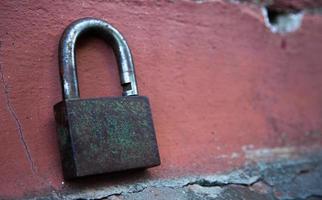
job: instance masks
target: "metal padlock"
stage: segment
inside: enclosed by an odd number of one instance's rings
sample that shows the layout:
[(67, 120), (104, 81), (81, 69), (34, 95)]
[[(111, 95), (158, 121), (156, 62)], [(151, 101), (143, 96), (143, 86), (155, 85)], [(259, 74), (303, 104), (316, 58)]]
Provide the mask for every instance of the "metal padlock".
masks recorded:
[[(138, 90), (135, 75), (134, 67), (130, 50), (125, 40), (119, 31), (105, 21), (93, 18), (85, 18), (76, 21), (69, 25), (64, 32), (60, 41), (59, 53), (60, 71), (64, 100), (56, 104), (54, 107), (55, 116), (59, 138), (64, 178), (68, 179), (90, 175), (140, 168), (147, 168), (160, 165), (160, 160), (153, 122), (148, 98), (144, 96), (138, 96)], [(105, 40), (112, 46), (117, 59), (120, 76), (121, 84), (123, 88), (123, 96), (86, 99), (80, 99), (76, 70), (75, 51), (75, 45), (79, 37), (85, 33), (92, 33), (94, 32)]]

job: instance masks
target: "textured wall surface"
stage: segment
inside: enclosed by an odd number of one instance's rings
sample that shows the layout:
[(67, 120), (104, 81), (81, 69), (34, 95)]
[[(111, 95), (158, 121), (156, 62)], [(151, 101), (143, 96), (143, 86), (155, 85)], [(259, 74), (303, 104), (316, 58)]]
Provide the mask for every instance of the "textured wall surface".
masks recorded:
[[(304, 14), (300, 28), (294, 32), (283, 34), (272, 33), (270, 29), (266, 27), (260, 4), (255, 4), (250, 1), (242, 3), (221, 0), (197, 1), (182, 0), (174, 1), (68, 1), (58, 0), (53, 2), (41, 0), (29, 1), (25, 0), (15, 1), (4, 0), (0, 2), (0, 199), (8, 199), (53, 193), (58, 195), (76, 190), (101, 188), (122, 183), (135, 183), (139, 180), (152, 180), (226, 172), (243, 166), (248, 159), (250, 151), (266, 148), (269, 153), (271, 148), (284, 148), (295, 152), (300, 148), (320, 149), (322, 142), (322, 16), (317, 8), (320, 4), (309, 1), (298, 1), (292, 5), (287, 5), (286, 1), (274, 6), (282, 9), (303, 10)], [(140, 93), (150, 98), (161, 157), (162, 165), (144, 172), (129, 173), (91, 177), (71, 182), (63, 182), (53, 111), (53, 105), (62, 99), (58, 68), (58, 41), (65, 27), (73, 20), (89, 16), (101, 18), (116, 26), (127, 40), (133, 54)], [(116, 96), (121, 93), (115, 60), (111, 48), (98, 38), (84, 38), (79, 42), (77, 50), (77, 59), (81, 92), (82, 97)]]

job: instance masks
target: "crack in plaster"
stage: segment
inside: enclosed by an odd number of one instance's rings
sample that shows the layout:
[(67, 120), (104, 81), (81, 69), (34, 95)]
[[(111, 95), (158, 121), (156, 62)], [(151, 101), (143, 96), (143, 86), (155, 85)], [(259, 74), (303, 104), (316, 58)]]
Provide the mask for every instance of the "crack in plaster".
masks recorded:
[[(172, 189), (178, 192), (191, 192), (196, 195), (217, 199), (221, 199), (236, 187), (242, 187), (256, 193), (266, 195), (271, 195), (275, 199), (282, 200), (299, 199), (303, 200), (321, 196), (322, 190), (317, 188), (321, 185), (321, 181), (313, 178), (318, 177), (322, 174), (322, 152), (320, 148), (310, 152), (305, 148), (299, 149), (299, 152), (294, 152), (291, 147), (290, 150), (282, 149), (271, 149), (273, 155), (278, 155), (281, 153), (284, 156), (273, 156), (276, 158), (273, 162), (264, 160), (254, 161), (253, 165), (247, 165), (239, 169), (223, 174), (218, 174), (198, 176), (193, 176), (169, 179), (145, 180), (135, 183), (129, 183), (113, 186), (88, 189), (80, 191), (68, 191), (73, 193), (66, 194), (60, 193), (51, 195), (48, 199), (54, 199), (73, 200), (77, 199), (82, 200), (93, 199), (91, 200), (110, 199), (128, 197), (132, 198), (131, 194), (139, 193), (143, 195), (149, 193), (153, 193), (154, 189), (164, 193), (168, 191), (167, 189)], [(266, 155), (268, 150), (254, 150), (257, 156)], [(301, 155), (300, 157), (293, 157), (292, 154)], [(250, 152), (244, 154), (255, 154)]]
[(68, 200), (76, 200), (74, 199), (83, 200), (97, 200), (106, 199), (113, 196), (118, 196), (131, 194), (143, 192), (146, 188), (164, 188), (179, 189), (183, 189), (192, 185), (198, 185), (202, 187), (223, 187), (232, 185), (245, 186), (250, 186), (260, 181), (260, 176), (251, 176), (247, 174), (244, 170), (237, 170), (230, 173), (221, 175), (198, 176), (194, 176), (182, 178), (177, 178), (169, 180), (168, 179), (150, 180), (144, 182), (133, 184), (129, 184), (118, 186), (112, 186), (107, 189), (105, 188), (96, 188), (92, 190), (83, 191), (79, 193), (67, 195), (61, 195), (59, 199)]
[[(108, 199), (113, 196), (120, 196), (126, 194), (133, 194), (143, 192), (146, 188), (147, 190), (148, 186), (144, 186), (146, 187), (143, 187), (140, 189), (128, 192), (122, 192), (114, 194), (111, 194), (101, 198), (95, 199), (90, 199), (93, 200), (99, 200)], [(90, 200), (88, 199), (82, 199), (85, 200)]]
[(241, 171), (237, 171), (239, 172), (234, 172), (230, 174), (229, 175), (229, 179), (225, 180), (225, 179), (223, 176), (222, 179), (216, 180), (216, 177), (214, 180), (212, 176), (207, 177), (198, 179), (194, 181), (190, 181), (190, 182), (182, 186), (182, 187), (186, 187), (190, 185), (198, 185), (204, 187), (223, 187), (232, 185), (245, 186), (250, 186), (262, 180), (261, 179), (259, 176), (253, 176), (249, 177), (248, 175), (244, 178), (240, 178), (243, 176), (245, 176), (245, 173)]
[(5, 79), (3, 68), (2, 64), (0, 62), (0, 73), (1, 81), (3, 86), (3, 90), (5, 95), (5, 98), (7, 109), (14, 121), (16, 125), (18, 132), (19, 139), (21, 143), (23, 146), (29, 165), (30, 164), (32, 172), (34, 175), (36, 172), (35, 166), (29, 149), (29, 148), (26, 142), (24, 134), (22, 125), (14, 109), (10, 100), (9, 88), (8, 84)]
[(258, 5), (261, 9), (261, 13), (264, 23), (264, 24), (272, 33), (285, 34), (294, 32), (300, 29), (302, 22), (305, 13), (309, 13), (314, 14), (321, 13), (321, 9), (311, 8), (304, 8), (300, 10), (289, 10), (287, 9), (279, 10), (280, 12), (275, 16), (273, 20), (270, 18), (268, 8), (272, 3), (272, 2), (268, 0), (260, 1), (255, 1), (235, 0), (192, 0), (192, 2), (194, 2), (198, 4), (200, 4), (208, 2), (225, 2), (233, 4), (238, 4), (242, 3), (253, 4)]
[(271, 32), (276, 33), (284, 34), (294, 32), (300, 29), (300, 28), (302, 24), (302, 20), (304, 16), (304, 12), (303, 11), (278, 14), (274, 20), (274, 21), (271, 20), (269, 16), (269, 12), (267, 7), (262, 7), (261, 11), (264, 18), (265, 25)]
[(322, 195), (311, 195), (304, 199), (305, 200), (310, 200), (308, 199), (317, 200), (322, 199)]

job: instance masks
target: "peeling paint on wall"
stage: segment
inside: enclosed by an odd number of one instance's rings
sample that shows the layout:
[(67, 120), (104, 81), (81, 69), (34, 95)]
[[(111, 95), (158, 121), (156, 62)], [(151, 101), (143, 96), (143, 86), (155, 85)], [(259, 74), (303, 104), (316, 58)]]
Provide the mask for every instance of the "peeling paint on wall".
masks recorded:
[(297, 31), (301, 26), (303, 17), (304, 17), (304, 12), (302, 11), (287, 13), (278, 13), (273, 16), (274, 17), (270, 16), (269, 12), (270, 12), (268, 8), (266, 7), (262, 7), (262, 13), (266, 27), (270, 29), (273, 33), (279, 33), (283, 34)]
[[(197, 195), (209, 194), (205, 199), (230, 193), (224, 192), (229, 188), (239, 195), (251, 189), (264, 193), (275, 188), (265, 183), (255, 182), (251, 186), (239, 184), (238, 172), (248, 173), (241, 167), (247, 164), (255, 164), (249, 171), (258, 172), (255, 167), (266, 170), (268, 161), (287, 168), (283, 164), (295, 165), (294, 157), (289, 155), (298, 151), (300, 145), (308, 145), (310, 150), (313, 145), (322, 146), (321, 92), (322, 82), (321, 54), (322, 16), (309, 13), (307, 4), (297, 4), (293, 1), (284, 1), (283, 5), (275, 1), (271, 4), (253, 0), (238, 1), (220, 0), (208, 0), (195, 3), (191, 0), (165, 1), (85, 1), (81, 4), (74, 1), (0, 1), (0, 32), (2, 44), (0, 53), (4, 79), (8, 88), (0, 90), (0, 144), (2, 148), (0, 156), (5, 161), (0, 164), (0, 199), (23, 199), (51, 194), (52, 199), (94, 198), (124, 197), (130, 199), (136, 195), (151, 194), (155, 191)], [(95, 16), (108, 21), (120, 29), (128, 41), (135, 59), (140, 90), (150, 98), (153, 111), (162, 161), (162, 166), (137, 173), (122, 172), (122, 176), (106, 175), (85, 178), (75, 182), (63, 182), (60, 158), (58, 154), (57, 137), (52, 110), (52, 106), (61, 99), (57, 52), (59, 39), (64, 29), (71, 21), (85, 16)], [(77, 48), (77, 60), (81, 93), (84, 98), (119, 94), (120, 88), (115, 58), (111, 48), (98, 39), (84, 38)], [(260, 6), (265, 6), (282, 13), (302, 10), (306, 14), (300, 27), (295, 33), (283, 35), (273, 33), (266, 28)], [(32, 173), (19, 133), (17, 122), (8, 110), (8, 98), (21, 124), (23, 135), (33, 160), (36, 173)], [(303, 166), (292, 172), (294, 180), (300, 180), (296, 174), (307, 178), (319, 175), (308, 161), (307, 168)], [(248, 181), (257, 180), (259, 174), (250, 174)], [(301, 196), (320, 194), (316, 192), (301, 192)], [(228, 180), (229, 185), (224, 185), (223, 176)]]
[[(80, 199), (94, 199), (125, 200), (140, 199), (144, 200), (149, 199), (176, 199), (180, 200), (195, 199), (204, 199), (219, 200), (230, 199), (234, 200), (243, 199), (278, 200), (308, 199), (313, 196), (318, 197), (322, 197), (322, 179), (315, 179), (322, 176), (322, 153), (321, 149), (310, 150), (308, 147), (292, 147), (288, 148), (281, 148), (248, 150), (244, 154), (251, 154), (244, 156), (252, 158), (253, 165), (247, 165), (241, 168), (227, 173), (208, 175), (193, 176), (171, 179), (148, 180), (134, 184), (128, 184), (84, 190), (80, 192), (75, 192), (71, 194), (64, 194), (57, 192), (52, 192), (51, 196), (44, 197), (44, 199), (58, 200), (59, 199), (69, 200)], [(261, 155), (265, 158), (267, 154), (278, 158), (277, 160), (269, 162), (257, 157)]]

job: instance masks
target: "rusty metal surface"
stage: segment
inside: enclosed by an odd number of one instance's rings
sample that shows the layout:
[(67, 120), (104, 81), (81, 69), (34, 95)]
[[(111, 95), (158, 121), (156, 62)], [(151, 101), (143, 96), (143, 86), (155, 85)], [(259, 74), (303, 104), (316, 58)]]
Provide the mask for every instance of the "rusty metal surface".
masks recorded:
[(160, 160), (157, 145), (149, 103), (147, 98), (142, 96), (134, 96), (132, 97), (126, 97), (104, 98), (80, 100), (67, 100), (58, 104), (55, 106), (56, 120), (58, 123), (58, 131), (60, 139), (61, 154), (63, 162), (64, 178), (71, 178), (95, 174), (131, 169), (152, 167), (160, 164)]
[[(105, 21), (93, 18), (83, 18), (72, 23), (65, 30), (60, 41), (59, 57), (61, 81), (63, 90), (63, 101), (54, 106), (55, 116), (57, 124), (57, 131), (59, 135), (60, 149), (62, 160), (64, 178), (68, 179), (90, 175), (131, 169), (146, 168), (160, 165), (160, 159), (155, 134), (149, 102), (147, 97), (139, 96), (135, 76), (134, 67), (130, 50), (123, 36), (112, 26)], [(77, 40), (80, 36), (89, 33), (98, 35), (112, 45), (118, 62), (121, 84), (123, 88), (123, 97), (98, 98), (94, 99), (80, 99), (77, 76), (75, 57), (75, 48)]]
[(105, 21), (99, 19), (93, 18), (84, 18), (75, 21), (68, 26), (65, 30), (60, 41), (59, 53), (60, 69), (61, 75), (62, 77), (61, 82), (63, 90), (63, 95), (65, 99), (74, 98), (79, 98), (79, 92), (77, 74), (77, 68), (75, 56), (75, 48), (77, 41), (82, 35), (87, 34), (95, 34), (103, 39), (112, 46), (118, 63), (121, 84), (123, 87), (123, 96), (138, 95), (138, 90), (135, 75), (134, 66), (131, 53), (126, 41), (119, 31), (111, 25)]

